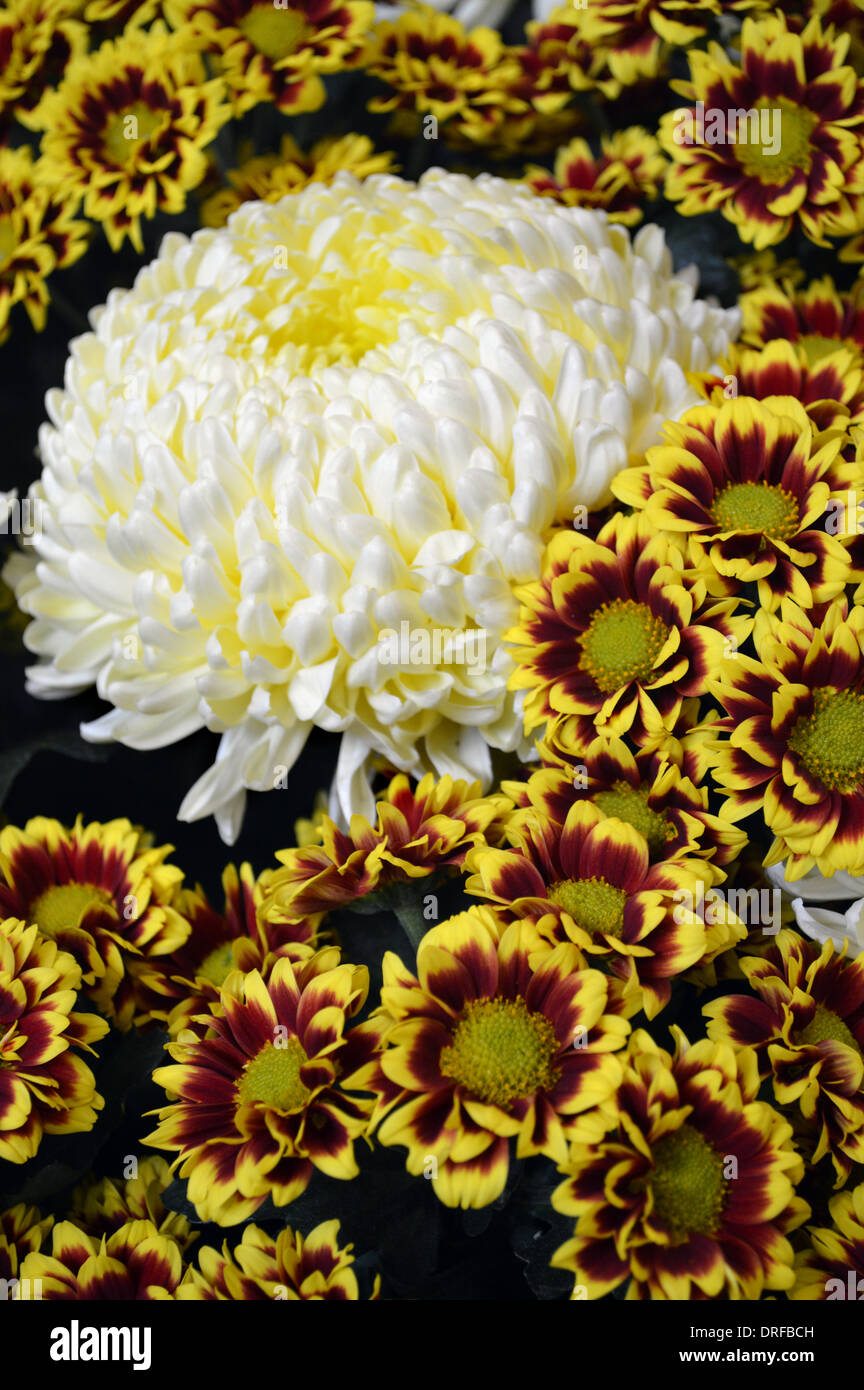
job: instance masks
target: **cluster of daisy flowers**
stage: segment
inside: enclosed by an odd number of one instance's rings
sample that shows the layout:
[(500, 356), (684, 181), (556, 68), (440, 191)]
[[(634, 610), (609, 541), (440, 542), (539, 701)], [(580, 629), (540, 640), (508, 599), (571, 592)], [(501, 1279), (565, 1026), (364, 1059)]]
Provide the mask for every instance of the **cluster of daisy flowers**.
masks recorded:
[[(306, 1230), (291, 1225), (292, 1208), (311, 1186), (363, 1185), (371, 1151), (399, 1149), (409, 1178), (445, 1208), (483, 1208), (509, 1200), (529, 1162), (558, 1174), (549, 1216), (572, 1224), (551, 1265), (574, 1276), (572, 1297), (674, 1299), (842, 1298), (864, 1273), (864, 940), (822, 931), (787, 907), (764, 912), (765, 882), (734, 805), (712, 812), (701, 767), (728, 778), (723, 717), (696, 718), (703, 693), (728, 684), (694, 661), (716, 629), (727, 643), (753, 637), (726, 600), (699, 599), (699, 569), (685, 590), (669, 544), (657, 548), (634, 517), (621, 534), (640, 584), (633, 599), (615, 595), (594, 609), (601, 623), (642, 634), (653, 656), (613, 692), (601, 637), (568, 639), (584, 706), (591, 682), (628, 727), (611, 736), (598, 720), (579, 745), (580, 716), (553, 715), (539, 744), (541, 762), (484, 796), (478, 784), (396, 775), (380, 789), (374, 824), (355, 815), (346, 834), (320, 809), (273, 869), (227, 866), (218, 903), (186, 884), (169, 851), (127, 820), (67, 827), (43, 818), (0, 831), (0, 1021), (3, 1025), (0, 1164), (21, 1167), (51, 1153), (52, 1136), (91, 1131), (105, 1102), (98, 1090), (99, 1056), (109, 1032), (164, 1037), (166, 1060), (151, 1075), (163, 1097), (123, 1175), (90, 1176), (51, 1214), (19, 1200), (0, 1216), (0, 1257), (16, 1298), (222, 1300), (379, 1297), (382, 1280), (367, 1256), (357, 1269), (336, 1217)], [(835, 686), (785, 681), (794, 691), (789, 751), (806, 792), (799, 823), (823, 780), (833, 784), (848, 737), (822, 744), (856, 706)], [(663, 710), (657, 618), (641, 620), (655, 598), (689, 662), (695, 692)], [(762, 606), (755, 618), (788, 666), (738, 654), (748, 689), (764, 690), (792, 666), (797, 629)], [(830, 636), (811, 642), (823, 681), (862, 661), (862, 645), (835, 598)], [(353, 959), (371, 923), (392, 913), (405, 945), (382, 956), (380, 986)], [(569, 530), (553, 548), (552, 582), (571, 613), (578, 534)], [(815, 897), (832, 878), (804, 871), (791, 850), (783, 863), (786, 889)], [(584, 583), (610, 577), (601, 553), (609, 524), (588, 546)], [(684, 998), (698, 1032), (670, 1020)], [(199, 1223), (229, 1230), (218, 1249)], [(457, 892), (462, 910), (438, 912)], [(838, 892), (863, 889), (847, 874)], [(654, 1038), (668, 1024), (671, 1046)]]
[[(0, 12), (0, 338), (17, 303), (43, 329), (57, 272), (102, 246), (148, 258), (131, 289), (113, 289), (77, 339), (39, 435), (38, 532), (3, 572), (27, 625), (30, 693), (54, 699), (94, 689), (105, 706), (80, 732), (147, 753), (205, 730), (221, 739), (212, 763), (183, 797), (180, 819), (213, 817), (224, 842), (239, 838), (249, 792), (277, 801), (314, 729), (340, 738), (332, 787), (268, 867), (227, 863), (216, 896), (188, 878), (169, 847), (130, 820), (60, 822), (46, 816), (0, 827), (0, 1192), (0, 1275), (18, 1298), (224, 1300), (392, 1297), (387, 1260), (352, 1241), (376, 1161), (420, 1209), (501, 1211), (545, 1183), (537, 1227), (558, 1233), (551, 1262), (573, 1299), (728, 1300), (857, 1298), (864, 1266), (864, 290), (852, 267), (864, 257), (864, 12), (856, 2), (613, 0), (538, 6), (524, 26), (499, 3), (466, 25), (461, 5), (376, 5), (357, 0), (11, 0)], [(655, 215), (674, 242), (685, 219), (702, 217), (740, 279), (737, 308), (722, 308), (672, 256)], [(136, 1140), (122, 1172), (86, 1171), (117, 1121), (116, 1060), (126, 1048)], [(79, 1183), (40, 1208), (27, 1186), (78, 1154)], [(341, 130), (344, 106), (362, 111), (373, 134)]]

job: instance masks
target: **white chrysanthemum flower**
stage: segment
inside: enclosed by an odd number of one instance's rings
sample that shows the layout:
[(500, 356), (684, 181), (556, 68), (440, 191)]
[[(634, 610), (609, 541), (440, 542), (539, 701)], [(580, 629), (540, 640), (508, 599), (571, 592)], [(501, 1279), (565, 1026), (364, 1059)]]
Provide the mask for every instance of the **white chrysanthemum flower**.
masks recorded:
[[(780, 865), (765, 870), (771, 882), (790, 898), (797, 925), (804, 935), (822, 944), (831, 939), (839, 951), (845, 943), (853, 955), (864, 948), (864, 879), (839, 871), (828, 879), (814, 870), (792, 884), (785, 878)], [(849, 907), (843, 913), (820, 906), (825, 902), (850, 901)]]
[[(523, 749), (519, 697), (506, 689), (512, 663), (500, 640), (519, 614), (512, 587), (538, 575), (545, 541), (554, 525), (611, 499), (609, 481), (697, 399), (685, 373), (711, 369), (737, 327), (737, 315), (696, 299), (692, 273), (674, 274), (660, 229), (646, 226), (634, 239), (599, 213), (564, 208), (508, 181), (435, 172), (416, 185), (385, 175), (359, 183), (347, 174), (272, 204), (247, 203), (223, 229), (166, 237), (157, 259), (90, 317), (95, 331), (73, 341), (63, 389), (49, 392), (41, 448), (39, 565), (17, 585), (20, 606), (34, 618), (25, 640), (42, 661), (28, 672), (32, 692), (56, 698), (94, 683), (113, 709), (81, 732), (141, 749), (163, 747), (204, 726), (223, 735), (215, 763), (183, 800), (181, 819), (215, 814), (224, 837), (237, 835), (247, 788), (267, 790), (292, 766), (313, 726), (343, 734), (332, 809), (372, 813), (367, 767), (376, 753), (403, 771), (490, 779), (492, 749)], [(394, 651), (393, 633), (411, 640)]]

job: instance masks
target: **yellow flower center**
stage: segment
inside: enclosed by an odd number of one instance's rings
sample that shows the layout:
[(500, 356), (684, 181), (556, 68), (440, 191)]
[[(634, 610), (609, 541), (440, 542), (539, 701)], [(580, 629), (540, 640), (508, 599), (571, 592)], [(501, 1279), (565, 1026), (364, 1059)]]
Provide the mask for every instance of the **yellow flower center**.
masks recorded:
[(836, 691), (829, 688), (818, 688), (813, 692), (813, 712), (800, 718), (794, 726), (788, 740), (789, 747), (800, 757), (806, 768), (830, 790), (848, 794), (864, 785), (864, 695), (853, 691)]
[(439, 1063), (442, 1074), (456, 1081), (481, 1101), (506, 1107), (514, 1100), (531, 1096), (555, 1084), (559, 1074), (550, 1064), (559, 1047), (552, 1023), (542, 1014), (530, 1012), (520, 996), (513, 1001), (498, 999), (476, 1001), (467, 1006), (454, 1031), (451, 1045), (442, 1050)]
[(817, 1002), (814, 1015), (810, 1022), (796, 1034), (795, 1041), (801, 1045), (814, 1045), (827, 1040), (839, 1042), (844, 1044), (860, 1054), (861, 1050), (855, 1038), (842, 1018), (833, 1011)]
[(654, 1169), (645, 1182), (651, 1189), (653, 1196), (653, 1215), (667, 1226), (680, 1241), (692, 1234), (710, 1234), (716, 1230), (722, 1213), (725, 1192), (724, 1161), (722, 1156), (699, 1130), (686, 1123), (651, 1146), (651, 1153)]
[(625, 891), (609, 883), (603, 878), (594, 877), (586, 879), (564, 880), (552, 886), (548, 892), (549, 899), (564, 909), (582, 929), (592, 934), (597, 933), (620, 937), (623, 926), (623, 915), (627, 896)]
[(204, 959), (196, 969), (196, 975), (204, 978), (218, 986), (222, 984), (228, 974), (234, 967), (234, 961), (231, 943), (226, 942), (213, 949)]
[(590, 624), (581, 641), (580, 668), (588, 673), (602, 693), (610, 693), (634, 681), (644, 681), (651, 677), (654, 664), (668, 637), (668, 629), (647, 605), (631, 600), (615, 599), (601, 606), (593, 616)]
[(713, 518), (723, 531), (759, 531), (773, 539), (787, 539), (796, 534), (799, 527), (799, 510), (795, 499), (782, 487), (761, 482), (747, 482), (729, 485), (717, 495), (710, 510)]
[(611, 789), (600, 791), (593, 796), (592, 801), (605, 815), (616, 817), (630, 825), (643, 835), (653, 852), (660, 851), (668, 840), (674, 836), (674, 828), (664, 815), (653, 810), (647, 803), (649, 788), (644, 785), (638, 789), (623, 781), (617, 781)]
[(31, 907), (29, 917), (46, 936), (54, 936), (57, 931), (78, 925), (86, 909), (94, 905), (101, 907), (114, 907), (113, 897), (106, 890), (94, 885), (71, 883), (51, 887), (42, 894)]
[[(735, 145), (736, 159), (746, 174), (765, 184), (777, 184), (785, 182), (797, 171), (809, 171), (812, 159), (811, 134), (819, 124), (819, 117), (811, 111), (781, 98), (760, 98), (753, 107), (759, 113), (759, 129), (754, 129), (755, 122), (747, 122), (746, 133), (739, 127), (739, 137)], [(764, 120), (761, 114), (764, 110), (767, 114)]]
[(307, 1063), (308, 1057), (298, 1040), (292, 1037), (282, 1047), (269, 1042), (247, 1065), (238, 1083), (238, 1089), (241, 1101), (247, 1103), (260, 1102), (272, 1108), (287, 1111), (296, 1110), (305, 1104), (311, 1094), (298, 1075), (301, 1067)]
[(127, 167), (134, 163), (140, 148), (166, 119), (165, 112), (154, 111), (142, 102), (136, 102), (125, 110), (112, 114), (107, 121), (102, 139), (103, 149), (114, 164)]
[(238, 21), (238, 27), (250, 43), (269, 59), (276, 61), (287, 57), (297, 51), (306, 35), (307, 27), (303, 17), (294, 10), (277, 9), (271, 2), (255, 6)]

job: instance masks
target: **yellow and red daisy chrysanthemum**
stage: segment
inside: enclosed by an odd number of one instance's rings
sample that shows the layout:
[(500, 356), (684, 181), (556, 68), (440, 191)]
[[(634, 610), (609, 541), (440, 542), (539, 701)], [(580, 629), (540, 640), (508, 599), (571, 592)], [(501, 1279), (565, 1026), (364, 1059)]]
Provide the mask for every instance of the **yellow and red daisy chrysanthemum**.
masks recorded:
[(531, 81), (533, 103), (538, 112), (553, 112), (558, 108), (555, 98), (567, 93), (597, 90), (603, 97), (612, 100), (620, 94), (620, 81), (611, 75), (609, 68), (610, 52), (590, 36), (590, 18), (586, 6), (566, 3), (556, 7), (543, 18), (526, 24), (527, 45), (515, 51), (522, 70), (522, 82)]
[(0, 830), (0, 916), (15, 916), (33, 924), (77, 960), (87, 993), (101, 1012), (123, 1031), (129, 1029), (142, 1010), (138, 995), (156, 978), (154, 961), (175, 951), (188, 938), (190, 926), (171, 904), (183, 876), (180, 868), (165, 862), (172, 846), (153, 847), (148, 836), (125, 819), (84, 825), (80, 817), (70, 830), (57, 821), (37, 816), (20, 829), (9, 825)]
[[(688, 53), (691, 81), (671, 84), (691, 103), (701, 102), (706, 116), (704, 131), (693, 119), (698, 107), (680, 108), (662, 117), (660, 142), (673, 161), (666, 178), (666, 194), (684, 217), (718, 209), (736, 226), (739, 236), (758, 250), (780, 242), (797, 226), (815, 243), (828, 246), (827, 236), (855, 235), (864, 225), (856, 168), (864, 155), (864, 83), (846, 62), (850, 38), (812, 18), (800, 34), (790, 31), (782, 13), (744, 19), (740, 40), (740, 64), (733, 63), (719, 44)], [(763, 130), (762, 113), (772, 122)], [(746, 129), (737, 124), (743, 114)]]
[(262, 921), (258, 915), (273, 871), (264, 872), (257, 880), (248, 862), (239, 868), (230, 863), (222, 873), (224, 911), (215, 910), (201, 887), (181, 889), (172, 903), (175, 910), (190, 926), (189, 936), (176, 950), (154, 962), (145, 988), (139, 981), (138, 995), (141, 1009), (150, 1018), (166, 1022), (172, 1037), (186, 1027), (198, 1031), (195, 1016), (207, 1010), (211, 1003), (218, 1003), (220, 988), (231, 971), (238, 969), (245, 973), (257, 968), (265, 978), (275, 960), (282, 954), (298, 959), (312, 955), (312, 944), (316, 942), (320, 915), (295, 921), (283, 921), (274, 909), (271, 921)]
[(480, 1208), (497, 1199), (507, 1183), (512, 1138), (517, 1159), (539, 1154), (562, 1160), (576, 1116), (612, 1093), (622, 1073), (614, 1054), (624, 1043), (629, 1030), (619, 1000), (611, 1000), (606, 977), (586, 967), (581, 953), (571, 942), (550, 948), (530, 921), (504, 923), (491, 910), (474, 908), (431, 929), (419, 943), (415, 975), (392, 952), (385, 955), (381, 1007), (376, 1017), (386, 1023), (385, 1050), (371, 1063), (364, 1080), (379, 1093), (376, 1136), (381, 1144), (406, 1146), (408, 1172), (430, 1176), (437, 1196), (446, 1206)]
[[(244, 1228), (242, 1240), (231, 1251), (226, 1240), (221, 1252), (207, 1245), (197, 1252), (197, 1267), (192, 1267), (173, 1297), (180, 1301), (257, 1301), (261, 1300), (304, 1301), (357, 1301), (362, 1297), (354, 1268), (353, 1247), (339, 1245), (339, 1220), (331, 1220), (320, 1224), (304, 1236), (287, 1225), (274, 1236), (251, 1223)], [(375, 1300), (379, 1297), (380, 1277), (376, 1276), (368, 1299)]]
[(759, 1077), (756, 1053), (703, 1039), (691, 1045), (674, 1024), (675, 1053), (664, 1051), (642, 1030), (630, 1039), (623, 1081), (610, 1101), (585, 1117), (582, 1134), (573, 1141), (564, 1171), (568, 1175), (552, 1197), (555, 1210), (576, 1218), (574, 1237), (557, 1251), (551, 1264), (571, 1271), (589, 1299), (602, 1297), (630, 1279), (625, 1297), (636, 1300), (758, 1300), (765, 1290), (787, 1290), (793, 1285), (793, 1249), (786, 1235), (808, 1219), (810, 1208), (794, 1191), (805, 1169), (793, 1145), (791, 1125), (767, 1103), (757, 1100)]
[(642, 78), (655, 77), (663, 68), (669, 47), (684, 47), (703, 36), (714, 19), (725, 11), (738, 11), (753, 8), (762, 0), (586, 0), (586, 4), (577, 6), (585, 13), (584, 30), (587, 39), (607, 51), (610, 70), (623, 84), (630, 85)]
[(643, 510), (648, 523), (658, 531), (671, 531), (688, 540), (691, 560), (714, 592), (726, 593), (750, 582), (757, 585), (760, 605), (773, 611), (787, 595), (805, 608), (837, 597), (853, 575), (847, 548), (824, 528), (830, 498), (844, 498), (859, 476), (860, 466), (845, 462), (840, 452), (845, 436), (836, 430), (823, 440), (800, 403), (788, 396), (760, 401), (740, 396), (722, 404), (693, 408), (680, 421), (666, 423), (663, 443), (648, 450), (645, 465), (623, 471), (612, 483), (618, 499)]
[(112, 248), (117, 250), (128, 236), (137, 251), (143, 252), (141, 218), (152, 219), (158, 211), (177, 214), (185, 208), (187, 193), (202, 181), (208, 169), (204, 151), (231, 115), (221, 78), (209, 79), (189, 32), (172, 35), (158, 22), (148, 32), (135, 30), (68, 64), (59, 87), (45, 96), (34, 116), (43, 132), (41, 165), (45, 178), (65, 192), (81, 196), (85, 215), (103, 225)]
[[(658, 77), (665, 68), (668, 50), (650, 22), (651, 11), (656, 8), (654, 0), (627, 0), (611, 5), (605, 0), (589, 0), (583, 5), (571, 0), (559, 8), (549, 17), (548, 26), (562, 26), (568, 21), (573, 26), (579, 47), (595, 53), (594, 65), (615, 85), (612, 95), (617, 95), (621, 88)], [(694, 0), (694, 4), (687, 7), (687, 14), (698, 10), (698, 0)], [(706, 0), (713, 9), (715, 0)], [(584, 57), (580, 66), (589, 65)]]
[(489, 142), (505, 116), (523, 116), (531, 111), (530, 101), (516, 90), (522, 73), (513, 51), (506, 48), (498, 31), (483, 26), (468, 30), (454, 17), (428, 10), (420, 13), (402, 13), (395, 21), (378, 23), (364, 63), (370, 74), (391, 88), (388, 93), (370, 99), (370, 110), (378, 112), (408, 111), (454, 125), (465, 139)]
[(614, 99), (620, 92), (620, 84), (609, 72), (609, 53), (586, 36), (586, 16), (584, 8), (559, 5), (543, 18), (526, 24), (527, 43), (509, 50), (518, 67), (518, 77), (507, 85), (508, 95), (522, 99), (526, 108), (522, 113), (498, 115), (494, 141), (505, 155), (521, 150), (535, 153), (556, 148), (584, 122), (584, 115), (571, 104), (574, 93), (596, 91), (606, 99)]
[(461, 866), (470, 847), (484, 838), (484, 832), (509, 805), (506, 797), (495, 794), (482, 797), (480, 783), (470, 784), (447, 776), (437, 779), (430, 773), (413, 787), (405, 774), (397, 774), (377, 802), (377, 821), (374, 827), (361, 815), (353, 815), (347, 835), (325, 816), (322, 829), (322, 843), (281, 851), (276, 857), (284, 867), (269, 874), (261, 914), (262, 920), (290, 922), (350, 904), (379, 887), (430, 875), (437, 870)]
[(514, 802), (516, 809), (504, 820), (509, 834), (537, 817), (563, 827), (572, 804), (585, 800), (607, 816), (614, 816), (635, 828), (646, 840), (652, 861), (696, 855), (722, 866), (736, 859), (746, 842), (746, 835), (730, 821), (709, 812), (707, 786), (695, 784), (676, 763), (649, 750), (631, 751), (622, 740), (597, 738), (579, 757), (565, 758), (556, 750), (548, 749), (547, 760), (559, 764), (532, 772), (525, 782), (502, 782), (502, 789)]
[(76, 994), (81, 984), (81, 970), (73, 958), (33, 927), (4, 914), (0, 920), (0, 1158), (20, 1165), (36, 1154), (44, 1136), (90, 1131), (104, 1102), (96, 1090), (93, 1072), (75, 1050), (95, 1052), (91, 1045), (108, 1033), (108, 1023), (94, 1014), (75, 1011)]
[(831, 1227), (816, 1225), (808, 1227), (809, 1247), (796, 1255), (795, 1262), (796, 1283), (787, 1296), (796, 1301), (860, 1301), (864, 1295), (864, 1183), (859, 1183), (855, 1188), (835, 1194), (829, 1204)]
[(708, 963), (746, 934), (744, 926), (728, 910), (705, 912), (706, 890), (715, 884), (720, 874), (702, 859), (682, 858), (651, 864), (648, 842), (633, 826), (603, 812), (586, 800), (572, 805), (563, 824), (529, 817), (512, 833), (518, 836), (518, 849), (475, 848), (467, 859), (467, 892), (489, 899), (507, 919), (531, 919), (547, 940), (574, 942), (590, 961), (613, 976), (615, 996), (625, 998), (628, 1015), (643, 1007), (649, 1018), (655, 1017), (670, 999), (671, 980), (697, 964)]
[(207, 198), (201, 208), (201, 225), (214, 228), (224, 226), (229, 216), (246, 201), (257, 200), (272, 202), (317, 182), (330, 183), (339, 172), (347, 171), (359, 179), (393, 170), (395, 157), (390, 151), (376, 152), (370, 138), (359, 135), (348, 135), (338, 138), (326, 137), (316, 142), (306, 154), (290, 135), (284, 135), (278, 152), (248, 157), (237, 169), (228, 172), (228, 184)]
[(739, 256), (731, 257), (729, 262), (738, 274), (742, 293), (779, 283), (788, 288), (798, 287), (805, 279), (807, 274), (796, 259), (788, 257), (779, 262), (775, 252), (769, 248), (758, 252), (751, 251)]
[(754, 637), (758, 659), (739, 654), (725, 662), (712, 686), (725, 715), (714, 726), (718, 736), (712, 741), (713, 778), (729, 799), (722, 812), (736, 818), (759, 812), (775, 838), (765, 862), (768, 866), (785, 862), (785, 877), (793, 882), (815, 867), (826, 877), (841, 869), (855, 875), (864, 874), (864, 610), (837, 599), (819, 620), (784, 599), (774, 622), (760, 626)]
[(0, 343), (8, 336), (10, 311), (18, 303), (23, 303), (33, 327), (40, 331), (44, 328), (50, 295), (45, 281), (56, 270), (71, 265), (83, 255), (87, 247), (88, 225), (74, 216), (79, 200), (77, 195), (60, 194), (42, 181), (38, 160), (36, 164), (27, 145), (17, 149), (0, 148)]
[(111, 1235), (130, 1221), (143, 1220), (151, 1222), (159, 1234), (174, 1239), (182, 1252), (196, 1238), (185, 1216), (166, 1209), (160, 1196), (171, 1181), (170, 1165), (160, 1155), (135, 1161), (135, 1176), (115, 1180), (108, 1177), (86, 1180), (74, 1190), (68, 1216), (81, 1230), (97, 1238)]
[[(658, 763), (671, 762), (695, 785), (701, 785), (711, 760), (703, 748), (709, 737), (707, 729), (711, 717), (702, 709), (703, 703), (701, 697), (686, 697), (675, 719), (646, 731), (634, 752), (640, 760), (656, 757)], [(573, 777), (583, 781), (587, 752), (597, 738), (606, 745), (623, 741), (602, 731), (596, 734), (596, 739), (586, 740), (582, 716), (560, 714), (550, 721), (543, 735), (535, 744), (542, 765), (573, 769)]]
[(864, 280), (857, 281), (849, 291), (839, 291), (829, 275), (811, 281), (802, 289), (775, 278), (743, 294), (739, 300), (742, 317), (741, 340), (751, 346), (762, 347), (777, 339), (794, 342), (814, 365), (827, 355), (842, 349), (851, 352), (856, 368), (864, 367)]
[[(856, 347), (840, 347), (814, 358), (808, 351), (807, 344), (775, 338), (759, 349), (742, 343), (732, 345), (724, 357), (723, 395), (730, 383), (734, 383), (735, 394), (762, 400), (773, 397), (793, 398), (803, 405), (819, 429), (838, 428), (864, 420), (864, 364)], [(706, 375), (698, 384), (710, 400), (721, 395), (719, 378)]]
[(36, 1207), (20, 1203), (0, 1213), (0, 1286), (7, 1291), (15, 1286), (11, 1281), (19, 1279), (21, 1263), (29, 1252), (38, 1252), (46, 1239), (55, 1219), (51, 1215), (44, 1217)]
[(51, 1253), (28, 1253), (21, 1266), (21, 1283), (15, 1297), (28, 1299), (36, 1295), (33, 1285), (37, 1284), (39, 1298), (55, 1301), (147, 1301), (159, 1298), (162, 1290), (172, 1294), (183, 1278), (184, 1266), (180, 1248), (171, 1237), (161, 1233), (150, 1220), (134, 1220), (126, 1223), (109, 1235), (98, 1238), (80, 1230), (72, 1221), (62, 1221), (53, 1227)]
[(577, 138), (558, 150), (553, 171), (534, 165), (527, 166), (522, 177), (535, 193), (551, 197), (568, 206), (603, 208), (611, 221), (634, 227), (641, 219), (645, 204), (657, 196), (667, 162), (655, 137), (641, 127), (631, 127), (602, 137), (600, 153), (595, 156), (585, 140)]
[(527, 690), (524, 707), (526, 732), (564, 714), (574, 716), (570, 738), (587, 746), (599, 734), (645, 743), (649, 735), (676, 722), (685, 698), (706, 693), (708, 677), (731, 642), (737, 646), (747, 637), (753, 620), (736, 614), (737, 599), (707, 597), (704, 582), (687, 570), (684, 553), (674, 539), (656, 533), (643, 517), (615, 514), (595, 540), (577, 531), (561, 530), (550, 541), (544, 562), (544, 579), (516, 591), (523, 605), (518, 626), (507, 635), (517, 667), (511, 679), (511, 688)]
[(864, 56), (864, 0), (771, 0), (770, 8), (783, 12), (789, 29), (800, 31), (815, 14), (824, 27), (831, 25), (836, 33), (849, 34), (851, 40), (849, 58), (851, 64), (859, 70)]
[(368, 0), (288, 0), (276, 7), (271, 0), (166, 0), (163, 10), (175, 31), (191, 30), (201, 49), (215, 56), (238, 115), (263, 102), (273, 103), (281, 112), (291, 114), (319, 109), (326, 97), (321, 77), (357, 65), (364, 53), (375, 8)]
[(33, 126), (33, 112), (46, 90), (58, 82), (70, 62), (86, 52), (88, 43), (87, 26), (81, 22), (79, 0), (6, 0), (0, 10), (0, 128), (14, 118), (26, 126)]
[(829, 1154), (841, 1185), (854, 1164), (864, 1164), (864, 955), (851, 960), (836, 952), (833, 941), (820, 945), (784, 928), (760, 957), (744, 957), (739, 965), (757, 997), (729, 994), (708, 1004), (703, 1011), (710, 1019), (709, 1036), (758, 1051), (763, 1075), (773, 1077), (774, 1096), (779, 1105), (798, 1105), (804, 1121), (803, 1137), (811, 1142), (813, 1165)]
[(366, 1132), (372, 1101), (347, 1094), (354, 1089), (354, 1073), (365, 1067), (379, 1045), (381, 1028), (375, 1023), (358, 1024), (346, 1032), (347, 1021), (363, 1006), (368, 990), (367, 969), (339, 963), (337, 948), (328, 948), (301, 962), (278, 959), (265, 983), (259, 971), (231, 973), (221, 989), (220, 1003), (200, 1018), (208, 1027), (203, 1040), (188, 1030), (166, 1046), (175, 1064), (156, 1069), (154, 1078), (175, 1100), (156, 1112), (161, 1122), (145, 1142), (178, 1155), (173, 1165), (188, 1182), (188, 1196), (202, 1219), (229, 1226), (252, 1216), (269, 1196), (278, 1207), (291, 1202), (307, 1188), (315, 1167), (331, 1177), (350, 1179), (358, 1173), (353, 1142)]

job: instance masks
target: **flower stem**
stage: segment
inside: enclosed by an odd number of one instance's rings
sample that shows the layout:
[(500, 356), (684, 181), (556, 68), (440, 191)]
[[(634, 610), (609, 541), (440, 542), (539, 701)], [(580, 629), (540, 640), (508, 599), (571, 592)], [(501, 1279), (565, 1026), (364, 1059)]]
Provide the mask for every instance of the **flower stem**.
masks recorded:
[(398, 920), (416, 953), (422, 939), (429, 929), (429, 923), (424, 917), (422, 908), (413, 903), (403, 902), (393, 908), (394, 913)]

